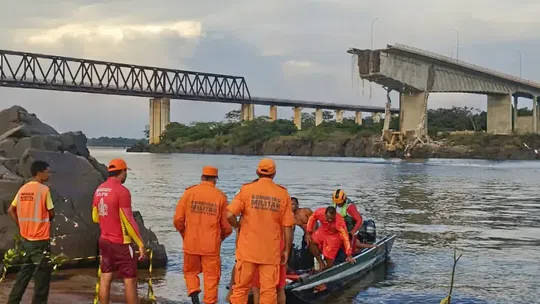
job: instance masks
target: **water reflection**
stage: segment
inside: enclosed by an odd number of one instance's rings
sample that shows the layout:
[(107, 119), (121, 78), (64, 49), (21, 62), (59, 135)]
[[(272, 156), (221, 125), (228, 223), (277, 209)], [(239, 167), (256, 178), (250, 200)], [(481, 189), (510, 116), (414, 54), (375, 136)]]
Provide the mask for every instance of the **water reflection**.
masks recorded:
[[(276, 181), (286, 186), (291, 194), (299, 198), (301, 205), (314, 209), (331, 204), (331, 194), (335, 188), (340, 187), (356, 200), (363, 215), (376, 221), (379, 234), (398, 234), (391, 256), (392, 264), (387, 273), (376, 272), (366, 281), (351, 287), (336, 298), (346, 302), (365, 303), (438, 303), (446, 294), (451, 272), (453, 247), (464, 253), (457, 267), (454, 303), (536, 303), (540, 295), (540, 253), (540, 201), (536, 178), (540, 172), (540, 162), (499, 162), (456, 160), (433, 160), (417, 162), (404, 162), (397, 160), (316, 158), (275, 156), (278, 169)], [(172, 216), (178, 199), (185, 188), (197, 182), (203, 165), (216, 165), (220, 170), (219, 187), (231, 198), (241, 185), (254, 179), (258, 157), (211, 155), (173, 155), (127, 154), (117, 150), (93, 150), (92, 154), (103, 163), (118, 155), (126, 158), (132, 170), (127, 186), (131, 189), (135, 208), (141, 211), (147, 223), (167, 247), (170, 260), (167, 271), (156, 282), (156, 295), (173, 303), (186, 300), (182, 272), (182, 239), (172, 227)], [(234, 257), (234, 236), (224, 241), (222, 255), (223, 265), (220, 295), (224, 295)]]

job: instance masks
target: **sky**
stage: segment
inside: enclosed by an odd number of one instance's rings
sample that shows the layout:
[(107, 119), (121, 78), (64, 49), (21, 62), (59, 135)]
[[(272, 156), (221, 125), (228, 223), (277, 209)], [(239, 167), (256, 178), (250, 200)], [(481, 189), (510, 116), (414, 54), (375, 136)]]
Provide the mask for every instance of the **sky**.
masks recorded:
[[(513, 75), (521, 77), (535, 81), (540, 81), (540, 58), (537, 54), (540, 44), (540, 20), (536, 17), (540, 7), (538, 0), (458, 0), (450, 1), (406, 0), (279, 0), (265, 1), (243, 0), (157, 0), (4, 0), (0, 14), (0, 49), (15, 50), (162, 67), (244, 76), (252, 96), (298, 99), (352, 104), (384, 106), (385, 92), (376, 84), (371, 85), (360, 80), (351, 56), (345, 52), (351, 47), (370, 48), (372, 28), (374, 48), (382, 48), (389, 44), (400, 43), (455, 57), (459, 35), (459, 59)], [(19, 104), (61, 132), (81, 130), (89, 137), (110, 136), (141, 137), (149, 119), (149, 100), (144, 98), (6, 88), (0, 87), (0, 109)], [(171, 121), (186, 123), (197, 121), (220, 121), (228, 111), (239, 109), (239, 105), (173, 100), (171, 104)], [(430, 98), (429, 107), (471, 106), (486, 109), (486, 97), (481, 95), (433, 94)], [(269, 115), (269, 107), (255, 106), (255, 115)], [(279, 108), (279, 117), (292, 117), (292, 109)], [(520, 99), (520, 105), (531, 107), (533, 101)]]

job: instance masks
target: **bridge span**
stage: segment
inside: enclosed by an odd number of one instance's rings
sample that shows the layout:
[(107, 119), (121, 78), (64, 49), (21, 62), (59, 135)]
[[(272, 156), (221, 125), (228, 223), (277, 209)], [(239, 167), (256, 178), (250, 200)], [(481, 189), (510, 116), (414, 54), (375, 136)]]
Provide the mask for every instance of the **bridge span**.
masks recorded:
[[(429, 93), (445, 92), (482, 94), (487, 95), (487, 132), (496, 134), (527, 133), (539, 133), (538, 98), (540, 94), (540, 83), (535, 82), (502, 73), (445, 56), (401, 44), (393, 44), (384, 49), (362, 49), (350, 48), (347, 53), (357, 55), (359, 74), (361, 78), (381, 85), (387, 89), (400, 92), (400, 131), (405, 132), (414, 130), (423, 124), (427, 133), (427, 119), (423, 119), (427, 114), (427, 100)], [(518, 101), (520, 97), (533, 99), (533, 116), (518, 117), (517, 113)]]
[[(252, 97), (244, 77), (137, 65), (24, 52), (4, 50), (0, 50), (0, 86), (15, 88), (34, 89), (99, 94), (144, 97), (150, 98), (150, 143), (158, 143), (160, 136), (170, 122), (170, 99), (242, 104), (242, 120), (254, 120), (254, 104), (270, 106), (270, 119), (277, 120), (277, 107), (292, 107), (294, 111), (294, 121), (297, 127), (301, 129), (301, 112), (303, 108), (316, 109), (316, 125), (322, 124), (322, 110), (335, 110), (337, 122), (342, 122), (344, 111), (352, 111), (356, 113), (355, 120), (358, 124), (362, 124), (362, 112), (373, 113), (374, 120), (380, 120), (380, 113), (386, 111), (384, 107), (353, 105), (300, 100)], [(391, 113), (399, 113), (399, 109), (392, 109)]]

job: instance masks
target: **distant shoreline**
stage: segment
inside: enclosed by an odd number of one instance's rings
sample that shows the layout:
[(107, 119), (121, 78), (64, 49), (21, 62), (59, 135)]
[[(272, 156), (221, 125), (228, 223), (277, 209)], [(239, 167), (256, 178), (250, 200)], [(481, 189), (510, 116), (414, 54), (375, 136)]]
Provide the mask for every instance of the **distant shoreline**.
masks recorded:
[[(155, 145), (139, 144), (126, 149), (126, 152), (132, 153), (143, 152), (147, 153), (166, 154), (174, 153), (183, 154), (236, 155), (255, 156), (267, 155), (286, 156), (323, 157), (390, 158), (406, 159), (401, 153), (385, 151), (383, 143), (379, 140), (381, 136), (359, 136), (352, 138), (332, 138), (325, 140), (312, 140), (295, 137), (287, 137), (281, 136), (261, 142), (259, 141), (242, 145), (216, 145), (214, 141), (203, 141), (193, 142), (180, 146), (172, 146), (165, 144)], [(534, 135), (520, 136), (516, 135), (508, 136), (501, 136), (482, 134), (469, 134), (452, 136), (427, 144), (420, 144), (414, 148), (409, 159), (467, 159), (500, 160), (539, 160), (539, 154), (535, 151), (540, 145), (540, 135)]]
[(130, 148), (130, 146), (110, 146), (92, 145), (91, 145), (86, 146), (90, 149), (95, 148), (112, 149), (122, 149), (124, 150)]

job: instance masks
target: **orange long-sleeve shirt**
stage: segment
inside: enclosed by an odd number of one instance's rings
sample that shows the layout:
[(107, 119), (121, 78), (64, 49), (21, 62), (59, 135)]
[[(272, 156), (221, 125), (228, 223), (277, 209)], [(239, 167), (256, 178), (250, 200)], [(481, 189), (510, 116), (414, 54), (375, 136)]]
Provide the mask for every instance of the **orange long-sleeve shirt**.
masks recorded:
[(200, 184), (187, 188), (177, 204), (176, 210), (173, 221), (175, 228), (179, 231), (183, 238), (183, 248), (185, 253), (196, 255), (219, 255), (222, 241), (232, 233), (232, 228), (227, 220), (227, 197), (221, 190), (217, 189), (212, 182), (203, 181)]
[(280, 242), (283, 237), (283, 227), (292, 227), (294, 223), (291, 205), (291, 199), (287, 189), (275, 183), (270, 178), (260, 178), (252, 182), (244, 185), (228, 207), (228, 209), (233, 215), (237, 216), (241, 214), (241, 224), (238, 237), (236, 256), (238, 260), (259, 264), (263, 264), (276, 265), (280, 263), (282, 251), (280, 248)]
[(325, 214), (327, 208), (319, 208), (311, 215), (308, 221), (307, 228), (307, 233), (312, 233), (314, 229), (316, 222), (319, 221), (322, 225), (317, 229), (322, 229), (325, 234), (334, 234), (338, 233), (343, 242), (344, 247), (346, 255), (352, 255), (352, 249), (348, 234), (346, 225), (345, 221), (341, 215), (336, 214), (334, 222), (327, 222)]

